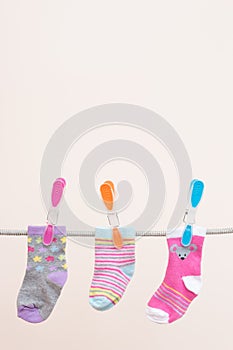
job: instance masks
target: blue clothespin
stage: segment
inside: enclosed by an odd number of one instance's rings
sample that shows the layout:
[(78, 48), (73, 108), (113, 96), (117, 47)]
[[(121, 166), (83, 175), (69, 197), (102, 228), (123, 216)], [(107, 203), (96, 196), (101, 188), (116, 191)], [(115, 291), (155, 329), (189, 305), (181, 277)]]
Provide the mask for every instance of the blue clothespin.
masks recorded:
[(193, 227), (192, 227), (195, 222), (195, 219), (197, 208), (201, 200), (203, 193), (204, 187), (204, 183), (200, 180), (195, 179), (191, 181), (188, 199), (188, 205), (185, 213), (184, 220), (186, 224), (182, 237), (181, 242), (182, 246), (187, 247), (191, 244), (193, 232)]

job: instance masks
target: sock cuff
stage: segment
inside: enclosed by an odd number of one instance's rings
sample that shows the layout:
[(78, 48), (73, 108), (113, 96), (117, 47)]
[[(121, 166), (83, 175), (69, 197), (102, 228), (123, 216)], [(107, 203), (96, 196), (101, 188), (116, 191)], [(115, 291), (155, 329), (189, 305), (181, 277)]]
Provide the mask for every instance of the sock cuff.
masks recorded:
[[(95, 234), (95, 238), (99, 238), (112, 239), (112, 228), (110, 227), (96, 227)], [(118, 228), (122, 236), (122, 238), (126, 239), (127, 238), (134, 239), (136, 234), (136, 232), (134, 228), (132, 227), (120, 227), (122, 226), (118, 227)]]
[[(167, 231), (166, 237), (169, 239), (170, 238), (181, 238), (183, 234), (185, 228), (185, 224), (183, 224), (183, 225), (177, 228), (170, 230), (172, 231)], [(193, 225), (193, 235), (196, 236), (205, 237), (207, 229), (204, 227), (199, 226), (195, 225)]]
[[(45, 231), (46, 227), (47, 226), (28, 226), (28, 235), (43, 235)], [(54, 226), (54, 235), (61, 235), (66, 236), (66, 227), (64, 226)]]

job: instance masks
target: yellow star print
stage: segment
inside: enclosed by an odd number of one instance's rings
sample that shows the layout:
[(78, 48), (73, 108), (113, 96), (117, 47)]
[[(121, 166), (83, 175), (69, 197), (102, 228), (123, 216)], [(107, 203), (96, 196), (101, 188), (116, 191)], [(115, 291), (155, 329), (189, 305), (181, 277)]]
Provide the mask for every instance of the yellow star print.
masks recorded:
[(65, 260), (65, 255), (62, 254), (58, 256), (58, 259), (61, 261)]
[(31, 243), (32, 239), (32, 237), (28, 237), (27, 241), (29, 242), (27, 243)]
[(42, 258), (41, 256), (36, 256), (33, 258), (34, 262), (41, 262)]
[(66, 263), (62, 265), (63, 269), (65, 269), (66, 270), (68, 266), (67, 265)]
[(63, 244), (66, 243), (66, 237), (63, 237), (60, 239)]
[(42, 241), (42, 238), (40, 237), (36, 239), (36, 241), (39, 245)]

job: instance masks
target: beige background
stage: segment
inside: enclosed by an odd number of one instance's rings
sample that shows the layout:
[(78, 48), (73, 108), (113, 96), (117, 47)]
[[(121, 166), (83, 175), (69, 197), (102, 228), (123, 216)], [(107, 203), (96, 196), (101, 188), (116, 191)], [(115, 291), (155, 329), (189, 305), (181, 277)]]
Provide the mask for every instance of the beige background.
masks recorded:
[[(1, 99), (0, 108), (0, 146), (1, 172), (0, 213), (1, 227), (12, 228), (25, 228), (29, 224), (44, 224), (46, 214), (41, 201), (39, 181), (40, 163), (46, 144), (53, 133), (65, 120), (79, 111), (94, 105), (113, 102), (122, 102), (138, 104), (152, 109), (167, 119), (175, 128), (185, 143), (191, 158), (195, 177), (203, 178), (206, 183), (206, 191), (198, 216), (199, 224), (215, 227), (232, 225), (232, 205), (233, 187), (232, 149), (233, 13), (233, 3), (229, 1), (127, 1), (95, 1), (59, 0), (23, 1), (1, 0), (0, 21), (0, 78)], [(11, 350), (16, 348), (29, 349), (108, 349), (179, 349), (187, 347), (191, 350), (199, 348), (232, 350), (233, 273), (231, 267), (233, 263), (233, 236), (207, 237), (204, 258), (204, 285), (201, 294), (193, 303), (185, 317), (174, 325), (162, 326), (149, 322), (144, 315), (146, 302), (161, 281), (165, 271), (167, 254), (165, 240), (154, 238), (140, 240), (137, 245), (137, 260), (136, 273), (123, 299), (117, 307), (107, 313), (98, 313), (88, 306), (88, 291), (93, 269), (93, 251), (72, 242), (68, 243), (69, 280), (53, 313), (46, 323), (38, 325), (31, 325), (17, 319), (15, 305), (17, 293), (21, 283), (26, 263), (26, 238), (1, 238), (0, 338), (2, 347)], [(104, 216), (92, 218), (85, 213), (85, 206), (80, 205), (80, 212), (93, 225), (106, 222)], [(173, 173), (165, 172), (170, 184), (170, 192), (177, 191), (177, 184)], [(64, 165), (64, 172), (69, 179), (69, 166)], [(163, 219), (157, 227), (165, 225)], [(79, 197), (74, 190), (73, 196)]]

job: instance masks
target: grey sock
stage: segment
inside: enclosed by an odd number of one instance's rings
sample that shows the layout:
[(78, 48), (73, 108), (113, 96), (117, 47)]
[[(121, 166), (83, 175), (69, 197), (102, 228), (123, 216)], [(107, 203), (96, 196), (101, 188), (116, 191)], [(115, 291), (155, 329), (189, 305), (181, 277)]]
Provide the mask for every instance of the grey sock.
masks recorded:
[(45, 230), (45, 226), (28, 226), (28, 254), (27, 269), (25, 275), (17, 300), (17, 304), (18, 316), (26, 321), (33, 323), (38, 323), (43, 321), (49, 317), (55, 305), (67, 278), (67, 267), (65, 254), (66, 242), (66, 231), (65, 227), (54, 227), (54, 238), (52, 244), (46, 247), (43, 243), (43, 234)]

